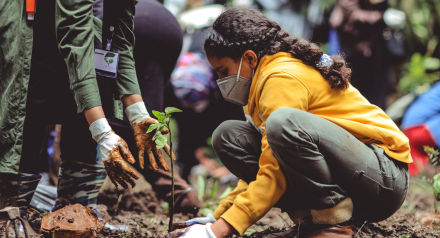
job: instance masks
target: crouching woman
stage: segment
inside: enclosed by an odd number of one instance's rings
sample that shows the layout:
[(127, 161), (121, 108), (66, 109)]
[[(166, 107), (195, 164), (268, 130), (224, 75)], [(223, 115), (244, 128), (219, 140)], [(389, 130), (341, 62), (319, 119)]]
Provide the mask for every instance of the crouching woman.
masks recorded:
[[(325, 56), (318, 46), (307, 41), (290, 35), (277, 24), (256, 10), (241, 8), (229, 9), (218, 17), (210, 30), (204, 45), (209, 61), (219, 76), (218, 85), (225, 99), (243, 106), (248, 122), (236, 121), (224, 121), (213, 134), (213, 146), (218, 156), (227, 168), (240, 179), (236, 189), (224, 199), (214, 213), (205, 218), (195, 218), (188, 224), (201, 223), (181, 231), (188, 237), (227, 237), (233, 234), (242, 234), (273, 207), (278, 207), (287, 213), (294, 222), (303, 223), (305, 227), (313, 227), (305, 237), (352, 237), (350, 226), (354, 221), (365, 221), (374, 222), (386, 219), (399, 209), (403, 202), (408, 188), (408, 163), (412, 163), (408, 139), (380, 108), (371, 104), (349, 83), (350, 70), (342, 56)], [(293, 237), (287, 231), (284, 237)]]

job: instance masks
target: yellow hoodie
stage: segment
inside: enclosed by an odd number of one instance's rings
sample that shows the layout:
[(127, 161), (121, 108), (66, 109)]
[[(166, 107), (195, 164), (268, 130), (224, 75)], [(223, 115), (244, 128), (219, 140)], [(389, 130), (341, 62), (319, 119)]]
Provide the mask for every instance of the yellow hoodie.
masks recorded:
[(267, 142), (265, 130), (265, 122), (272, 112), (280, 108), (288, 107), (295, 108), (315, 114), (340, 126), (364, 143), (374, 144), (384, 149), (387, 155), (397, 160), (407, 163), (412, 163), (408, 139), (382, 110), (376, 106), (371, 104), (361, 95), (357, 89), (350, 85), (348, 89), (343, 90), (337, 89), (331, 89), (330, 85), (315, 68), (291, 56), (290, 53), (281, 52), (274, 55), (267, 55), (262, 58), (257, 69), (251, 86), (248, 105), (243, 108), (249, 122), (253, 124), (262, 134), (262, 152), (259, 163), (260, 168), (255, 181), (248, 184), (240, 179), (236, 189), (227, 196), (220, 204), (213, 215), (217, 220), (220, 216), (229, 223), (242, 235), (246, 229), (266, 214), (286, 191), (286, 180)]

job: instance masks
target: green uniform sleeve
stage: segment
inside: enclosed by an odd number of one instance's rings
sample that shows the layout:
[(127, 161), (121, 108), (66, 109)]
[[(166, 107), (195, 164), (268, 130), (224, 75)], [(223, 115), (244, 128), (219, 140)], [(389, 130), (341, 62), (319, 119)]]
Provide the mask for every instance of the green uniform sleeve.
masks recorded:
[(70, 86), (78, 106), (78, 113), (82, 112), (87, 109), (101, 105), (99, 93), (93, 61), (94, 57), (94, 26), (92, 10), (93, 8), (93, 0), (56, 0), (55, 18), (58, 47), (66, 63), (70, 82)]
[[(135, 6), (139, 0), (111, 0), (111, 9), (107, 8), (105, 4), (110, 1), (104, 1), (104, 29), (102, 43), (104, 47), (107, 43), (107, 41), (110, 25), (114, 25), (114, 34), (112, 40), (112, 47), (116, 48), (120, 50), (120, 55), (117, 76), (116, 80), (117, 92), (118, 95), (131, 94), (141, 94), (138, 83), (135, 67), (135, 63), (133, 55), (133, 50), (135, 42), (135, 38), (133, 30), (134, 28), (134, 24), (133, 20), (135, 15)], [(110, 15), (108, 12), (110, 9)]]
[(33, 22), (27, 20), (25, 1), (9, 1), (0, 0), (0, 96), (1, 100), (0, 107), (0, 181), (2, 174), (17, 174), (19, 169), (20, 160), (22, 155), (23, 137), (23, 132), (26, 110), (27, 93), (30, 76), (30, 70), (33, 42)]

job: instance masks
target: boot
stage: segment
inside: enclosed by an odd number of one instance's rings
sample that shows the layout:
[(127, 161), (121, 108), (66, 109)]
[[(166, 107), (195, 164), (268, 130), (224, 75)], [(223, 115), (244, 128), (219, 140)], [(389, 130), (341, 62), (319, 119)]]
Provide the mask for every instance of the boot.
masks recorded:
[(345, 224), (333, 225), (315, 225), (313, 230), (312, 232), (308, 234), (307, 238), (351, 238), (354, 236), (354, 232), (352, 230), (353, 225), (347, 224), (343, 223)]
[[(58, 183), (58, 188), (56, 201), (50, 212), (53, 212), (62, 208), (70, 204), (80, 204), (88, 207), (95, 212), (100, 220), (103, 220), (97, 209), (97, 201), (98, 195), (106, 177), (106, 173), (104, 165), (100, 164), (89, 164), (78, 162), (65, 161), (60, 164)], [(104, 227), (105, 229), (125, 231), (129, 231), (129, 227), (125, 225), (111, 225), (107, 223)]]
[[(35, 174), (20, 173), (17, 175), (2, 175), (0, 183), (0, 226), (5, 228), (4, 232), (8, 229), (9, 231), (14, 230), (15, 234), (18, 234), (17, 237), (23, 237), (36, 238), (41, 236), (33, 230), (28, 221), (26, 216), (26, 212), (39, 182), (41, 178), (41, 175)], [(10, 226), (6, 224), (9, 222)], [(12, 229), (13, 225), (15, 229)]]
[(351, 198), (346, 198), (338, 203), (335, 207), (321, 210), (311, 210), (314, 225), (312, 227), (312, 231), (308, 234), (307, 238), (322, 238), (326, 237), (331, 238), (344, 238), (353, 237), (354, 234), (351, 228), (354, 227), (349, 220), (351, 219), (353, 211), (353, 204)]
[(302, 227), (311, 224), (312, 218), (310, 209), (306, 207), (299, 207), (297, 208), (292, 210), (287, 212), (287, 213), (289, 217), (297, 226), (291, 228), (283, 232), (275, 233), (267, 235), (267, 238), (289, 238), (293, 237), (298, 234), (298, 229), (302, 231)]

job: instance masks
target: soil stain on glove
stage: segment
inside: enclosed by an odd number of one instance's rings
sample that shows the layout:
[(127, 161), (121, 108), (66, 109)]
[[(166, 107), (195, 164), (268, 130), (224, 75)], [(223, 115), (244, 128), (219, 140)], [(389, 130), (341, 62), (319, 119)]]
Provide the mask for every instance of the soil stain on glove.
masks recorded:
[(90, 209), (79, 204), (69, 205), (63, 208), (43, 217), (42, 222), (41, 229), (41, 233), (50, 234), (55, 233), (55, 237), (64, 238), (73, 238), (96, 237), (103, 228), (106, 222), (99, 220), (97, 214)]

